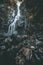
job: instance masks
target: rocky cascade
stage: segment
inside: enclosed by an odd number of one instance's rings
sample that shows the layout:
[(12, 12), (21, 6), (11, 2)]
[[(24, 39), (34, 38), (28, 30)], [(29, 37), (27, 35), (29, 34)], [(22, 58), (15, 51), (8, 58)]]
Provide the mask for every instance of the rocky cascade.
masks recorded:
[(0, 0), (0, 65), (15, 65), (13, 64), (18, 65), (39, 65), (37, 64), (42, 65), (43, 65), (43, 1), (41, 0)]

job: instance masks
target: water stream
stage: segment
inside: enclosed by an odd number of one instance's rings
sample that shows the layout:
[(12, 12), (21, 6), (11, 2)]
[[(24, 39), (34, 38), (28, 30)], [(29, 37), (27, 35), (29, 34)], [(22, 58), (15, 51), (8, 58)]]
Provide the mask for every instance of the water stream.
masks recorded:
[[(21, 16), (20, 11), (20, 7), (22, 3), (22, 1), (20, 1), (16, 0), (17, 10), (17, 15), (15, 17), (13, 22), (9, 25), (7, 34), (4, 34), (8, 36), (13, 34), (17, 33), (15, 30), (17, 20), (19, 20)], [(14, 11), (12, 14), (14, 18), (14, 13), (15, 15)]]

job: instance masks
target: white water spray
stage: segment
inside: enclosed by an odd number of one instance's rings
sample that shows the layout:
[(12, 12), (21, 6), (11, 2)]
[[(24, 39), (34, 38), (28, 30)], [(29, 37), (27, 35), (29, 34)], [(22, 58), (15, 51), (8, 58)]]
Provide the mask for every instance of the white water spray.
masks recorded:
[[(20, 12), (20, 7), (23, 1), (20, 1), (16, 0), (17, 10), (17, 14), (14, 20), (14, 22), (9, 25), (8, 34), (9, 35), (10, 33), (10, 35), (15, 33), (15, 26), (17, 19), (18, 21), (21, 15)], [(14, 14), (14, 13), (13, 12), (13, 14)]]

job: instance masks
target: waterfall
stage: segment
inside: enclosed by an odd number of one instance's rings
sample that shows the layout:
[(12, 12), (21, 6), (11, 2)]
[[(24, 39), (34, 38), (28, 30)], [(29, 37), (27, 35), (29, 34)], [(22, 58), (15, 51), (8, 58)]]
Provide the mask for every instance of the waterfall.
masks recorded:
[[(8, 35), (11, 35), (15, 33), (15, 26), (17, 19), (18, 21), (21, 15), (20, 12), (20, 7), (22, 3), (22, 0), (21, 2), (17, 0), (16, 2), (17, 8), (17, 14), (14, 19), (14, 20), (9, 26), (8, 31)], [(14, 16), (14, 13), (13, 14)]]

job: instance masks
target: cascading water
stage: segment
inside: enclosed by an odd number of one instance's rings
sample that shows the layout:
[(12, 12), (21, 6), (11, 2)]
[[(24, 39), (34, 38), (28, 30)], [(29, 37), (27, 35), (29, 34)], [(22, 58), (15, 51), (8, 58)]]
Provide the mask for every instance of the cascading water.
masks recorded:
[[(17, 10), (17, 14), (14, 19), (14, 20), (9, 26), (7, 35), (11, 35), (16, 33), (15, 28), (16, 21), (20, 19), (21, 14), (20, 13), (20, 7), (23, 1), (20, 1), (16, 0)], [(13, 13), (13, 18), (14, 16), (14, 11)]]

